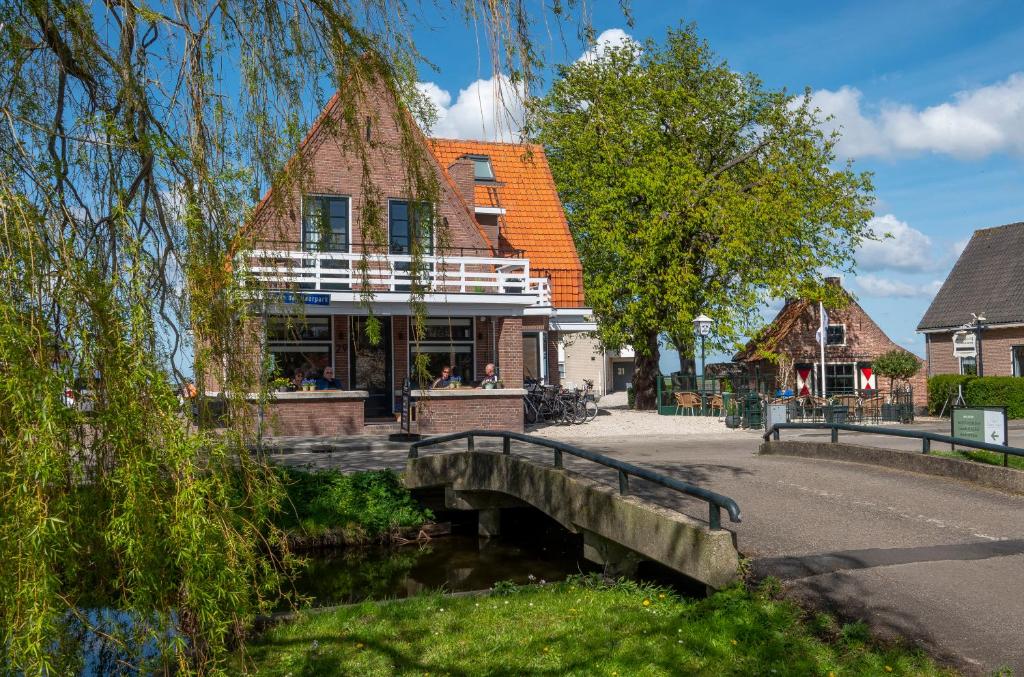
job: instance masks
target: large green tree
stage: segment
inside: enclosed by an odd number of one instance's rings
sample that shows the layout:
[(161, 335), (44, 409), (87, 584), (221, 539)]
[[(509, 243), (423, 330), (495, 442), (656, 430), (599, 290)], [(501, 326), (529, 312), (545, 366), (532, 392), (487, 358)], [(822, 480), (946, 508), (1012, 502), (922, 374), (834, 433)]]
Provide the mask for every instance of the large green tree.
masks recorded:
[(754, 74), (739, 75), (714, 55), (692, 25), (668, 32), (663, 44), (629, 42), (562, 68), (548, 94), (532, 105), (533, 132), (545, 148), (584, 267), (587, 302), (594, 308), (603, 345), (612, 349), (631, 344), (636, 352), (635, 388), (637, 407), (652, 408), (661, 334), (668, 334), (676, 346), (693, 347), (692, 319), (703, 312), (715, 320), (712, 346), (727, 349), (758, 328), (762, 304), (770, 297), (829, 295), (822, 271), (851, 269), (855, 247), (870, 234), (871, 178), (837, 162), (834, 150), (838, 136), (822, 132), (820, 115), (811, 107), (808, 93), (796, 97), (766, 88)]

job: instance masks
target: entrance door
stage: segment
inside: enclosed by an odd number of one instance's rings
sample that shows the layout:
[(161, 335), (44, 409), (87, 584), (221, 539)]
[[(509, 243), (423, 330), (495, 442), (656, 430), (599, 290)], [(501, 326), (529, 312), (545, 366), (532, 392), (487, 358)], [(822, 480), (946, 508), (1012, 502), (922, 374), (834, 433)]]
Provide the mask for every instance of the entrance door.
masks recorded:
[(617, 361), (612, 363), (613, 377), (613, 392), (618, 392), (625, 391), (628, 385), (632, 382), (636, 364), (632, 361)]
[(353, 316), (351, 320), (350, 361), (350, 381), (354, 390), (364, 390), (368, 392), (364, 414), (366, 419), (383, 417), (390, 418), (393, 412), (392, 375), (391, 370), (392, 355), (391, 344), (391, 320), (387, 317), (377, 318), (381, 326), (381, 337), (377, 345), (372, 345), (366, 332), (367, 318)]

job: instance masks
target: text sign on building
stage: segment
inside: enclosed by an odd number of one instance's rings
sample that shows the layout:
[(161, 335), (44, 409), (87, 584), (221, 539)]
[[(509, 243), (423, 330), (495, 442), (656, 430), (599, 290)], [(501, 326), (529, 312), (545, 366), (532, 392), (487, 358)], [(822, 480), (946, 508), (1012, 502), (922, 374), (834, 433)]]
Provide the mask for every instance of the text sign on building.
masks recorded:
[(953, 353), (954, 357), (961, 357), (968, 358), (977, 356), (976, 337), (974, 333), (953, 333)]
[(966, 408), (954, 408), (952, 413), (951, 428), (951, 436), (978, 442), (1001, 445), (1007, 445), (1007, 435), (1006, 412), (1005, 407), (970, 407)]
[(306, 305), (311, 305), (326, 306), (330, 305), (330, 294), (324, 293), (304, 293), (296, 294), (289, 292), (285, 292), (281, 294), (281, 300), (286, 304), (293, 304), (302, 303)]

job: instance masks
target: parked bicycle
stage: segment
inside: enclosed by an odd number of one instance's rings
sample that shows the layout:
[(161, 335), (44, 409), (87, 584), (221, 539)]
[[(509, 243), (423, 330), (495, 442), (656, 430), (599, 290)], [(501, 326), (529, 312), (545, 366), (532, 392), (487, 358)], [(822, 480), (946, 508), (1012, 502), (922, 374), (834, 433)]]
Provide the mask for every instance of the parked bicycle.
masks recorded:
[(564, 388), (552, 385), (546, 385), (541, 382), (530, 382), (526, 384), (527, 393), (524, 397), (524, 419), (527, 424), (534, 424), (548, 422), (564, 424), (580, 424), (594, 419), (598, 414), (597, 396), (593, 392), (593, 381), (585, 380), (585, 388)]

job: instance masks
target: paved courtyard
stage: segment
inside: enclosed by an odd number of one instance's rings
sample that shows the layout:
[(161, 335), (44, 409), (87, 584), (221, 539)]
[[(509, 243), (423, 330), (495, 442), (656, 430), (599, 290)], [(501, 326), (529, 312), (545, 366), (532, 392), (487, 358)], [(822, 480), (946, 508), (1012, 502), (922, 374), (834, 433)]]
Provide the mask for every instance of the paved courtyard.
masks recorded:
[[(733, 497), (743, 509), (743, 523), (726, 525), (736, 531), (740, 551), (750, 558), (754, 573), (782, 578), (789, 596), (850, 616), (865, 618), (879, 635), (908, 637), (969, 672), (983, 673), (1005, 667), (1024, 672), (1024, 498), (955, 481), (865, 465), (755, 454), (760, 438), (756, 432), (728, 430), (719, 421), (658, 416), (612, 408), (609, 414), (583, 426), (541, 428), (536, 434), (568, 441), (580, 446), (655, 469)], [(351, 439), (334, 441), (304, 441), (274, 458), (290, 464), (349, 469), (403, 467), (407, 445), (380, 440)], [(644, 497), (706, 519), (706, 506), (633, 479), (630, 489)], [(852, 443), (920, 448), (915, 441), (843, 433)], [(567, 458), (568, 469), (616, 483), (611, 471)], [(551, 453), (517, 444), (513, 452), (548, 460)], [(1024, 425), (1011, 429), (1011, 445), (1024, 443)], [(784, 435), (820, 439), (829, 433), (793, 431)], [(948, 423), (919, 423), (919, 427), (944, 431)]]

